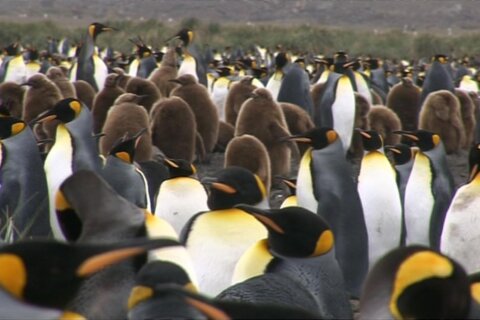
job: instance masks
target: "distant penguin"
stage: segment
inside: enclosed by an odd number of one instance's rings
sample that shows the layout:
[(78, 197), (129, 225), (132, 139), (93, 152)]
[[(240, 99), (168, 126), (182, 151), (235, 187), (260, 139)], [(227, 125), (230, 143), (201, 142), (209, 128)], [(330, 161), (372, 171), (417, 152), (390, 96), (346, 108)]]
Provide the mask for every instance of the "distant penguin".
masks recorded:
[(125, 90), (126, 86), (128, 82), (132, 77), (125, 73), (125, 70), (120, 67), (115, 67), (114, 69), (113, 67), (113, 72), (118, 74), (118, 80), (117, 80), (119, 87)]
[(296, 194), (296, 178), (291, 179), (281, 178), (283, 183), (285, 184), (289, 191), (289, 194), (285, 197), (280, 205), (280, 208), (282, 208), (290, 206), (298, 206), (298, 200)]
[(45, 160), (44, 167), (47, 179), (50, 213), (50, 223), (54, 236), (58, 239), (64, 239), (56, 218), (54, 204), (56, 193), (61, 183), (74, 172), (84, 169), (99, 172), (101, 165), (100, 158), (98, 154), (96, 142), (92, 134), (92, 129), (93, 123), (90, 110), (77, 99), (68, 98), (59, 101), (52, 109), (39, 115), (34, 121), (37, 122), (45, 122), (57, 119), (60, 121), (56, 129), (55, 141)]
[(285, 66), (289, 63), (289, 58), (286, 52), (280, 52), (275, 55), (275, 69), (273, 73), (270, 77), (265, 87), (271, 94), (273, 99), (276, 101), (278, 96), (283, 79), (285, 75), (283, 70)]
[(453, 94), (454, 90), (454, 82), (451, 73), (447, 70), (447, 66), (448, 58), (444, 55), (439, 54), (432, 57), (432, 62), (427, 71), (422, 87), (420, 102), (421, 105), (425, 104), (427, 98), (432, 92), (443, 90), (448, 91)]
[(475, 106), (472, 100), (467, 92), (460, 89), (455, 89), (455, 94), (458, 99), (460, 103), (461, 117), (463, 125), (465, 132), (465, 139), (461, 149), (469, 149), (473, 144), (476, 124), (475, 111)]
[(180, 85), (171, 92), (171, 96), (181, 97), (190, 107), (194, 113), (198, 132), (203, 141), (206, 153), (211, 153), (215, 146), (218, 136), (219, 117), (218, 112), (214, 104), (209, 95), (207, 88), (199, 84), (191, 74), (186, 74), (179, 77), (173, 81)]
[(132, 77), (128, 82), (124, 92), (135, 94), (139, 96), (142, 96), (141, 105), (149, 112), (154, 104), (157, 102), (160, 97), (160, 93), (158, 89), (153, 82), (149, 80), (137, 77)]
[[(283, 111), (287, 125), (289, 130), (292, 135), (301, 134), (306, 132), (309, 130), (314, 128), (314, 125), (312, 119), (308, 113), (308, 112), (301, 108), (297, 105), (291, 103), (281, 102), (279, 104)], [(297, 143), (301, 156), (306, 149), (305, 144)]]
[(210, 191), (208, 199), (208, 205), (211, 210), (198, 213), (189, 220), (182, 231), (181, 241), (186, 247), (193, 261), (198, 277), (200, 291), (210, 295), (216, 295), (230, 285), (235, 265), (238, 260), (245, 250), (257, 241), (267, 237), (267, 232), (263, 225), (249, 214), (240, 209), (233, 208), (240, 203), (265, 206), (267, 199), (267, 194), (264, 186), (259, 177), (244, 168), (231, 166), (217, 172), (213, 181), (210, 182)]
[(379, 261), (370, 271), (360, 299), (360, 312), (359, 319), (404, 319), (408, 318), (417, 319), (466, 319), (469, 312), (470, 302), (470, 284), (466, 272), (459, 263), (449, 257), (429, 248), (417, 245), (395, 249), (383, 257)]
[(217, 68), (218, 73), (218, 77), (213, 81), (211, 88), (211, 97), (218, 110), (219, 118), (222, 122), (226, 120), (225, 111), (225, 107), (226, 101), (230, 87), (231, 87), (232, 81), (230, 78), (232, 75), (232, 69), (227, 66)]
[(321, 217), (303, 208), (298, 207), (270, 210), (261, 210), (244, 205), (236, 206), (251, 214), (268, 229), (268, 238), (261, 240), (246, 250), (236, 265), (232, 281), (233, 285), (222, 292), (216, 299), (231, 301), (241, 301), (257, 303), (274, 303), (302, 308), (319, 314), (322, 319), (345, 319), (352, 318), (352, 313), (342, 274), (334, 255), (334, 239), (332, 231)]
[(427, 97), (422, 107), (420, 115), (419, 128), (425, 130), (437, 133), (443, 141), (447, 154), (458, 152), (464, 143), (465, 139), (465, 130), (462, 123), (460, 104), (458, 98), (452, 93), (445, 90), (434, 92)]
[(228, 145), (225, 152), (224, 167), (235, 166), (239, 166), (247, 169), (259, 176), (265, 186), (268, 194), (269, 193), (272, 181), (271, 180), (270, 158), (267, 150), (263, 143), (259, 139), (252, 135), (244, 134), (243, 135), (237, 136), (232, 139)]
[(225, 104), (225, 121), (231, 125), (235, 126), (238, 115), (243, 102), (250, 98), (251, 94), (256, 88), (256, 86), (252, 84), (253, 76), (245, 76), (238, 81), (239, 82), (234, 82), (231, 87), (228, 93)]
[(92, 107), (93, 123), (93, 130), (94, 134), (100, 133), (104, 124), (108, 111), (118, 97), (119, 96), (126, 92), (121, 88), (117, 85), (118, 75), (115, 73), (111, 73), (106, 77), (105, 81), (104, 88), (96, 94), (93, 103)]
[[(49, 236), (51, 232), (49, 224), (48, 203), (48, 194), (46, 178), (43, 169), (43, 163), (33, 133), (26, 123), (16, 118), (5, 116), (0, 116), (0, 203), (1, 219), (0, 238), (8, 241)], [(6, 237), (10, 232), (11, 238)], [(9, 231), (9, 224), (12, 226)]]
[(215, 145), (214, 152), (218, 152), (222, 153), (225, 152), (227, 146), (230, 141), (234, 138), (234, 134), (235, 130), (234, 126), (230, 124), (220, 120), (219, 124), (219, 128), (216, 146)]
[(167, 51), (163, 57), (160, 65), (157, 69), (152, 72), (148, 79), (156, 85), (159, 90), (161, 97), (169, 97), (171, 92), (177, 85), (169, 80), (176, 79), (178, 74), (177, 65), (177, 56), (176, 52), (175, 47), (170, 47)]
[(277, 102), (285, 102), (292, 103), (297, 105), (307, 112), (309, 115), (313, 117), (313, 102), (310, 93), (310, 84), (309, 80), (308, 75), (305, 70), (300, 67), (297, 63), (294, 63), (291, 68), (289, 68), (284, 77), (280, 86), (277, 98)]
[(24, 83), (27, 79), (26, 77), (27, 73), (27, 69), (21, 50), (21, 46), (18, 42), (14, 42), (9, 45), (3, 49), (4, 55), (0, 65), (0, 82), (14, 82), (18, 84)]
[(164, 161), (169, 171), (169, 176), (160, 186), (156, 199), (155, 215), (167, 221), (179, 235), (188, 220), (200, 211), (208, 210), (207, 201), (208, 197), (206, 189), (201, 183), (196, 176), (196, 168), (188, 161), (181, 159), (170, 159), (166, 158)]
[[(148, 114), (144, 107), (140, 106), (134, 101), (138, 99), (137, 95), (126, 93), (119, 96), (109, 111), (103, 127), (101, 131), (105, 136), (101, 137), (99, 145), (101, 154), (107, 155), (115, 142), (126, 134), (132, 135), (144, 128), (149, 128), (149, 123)], [(150, 160), (152, 155), (152, 146), (150, 128), (147, 133), (143, 135), (138, 143), (135, 155), (135, 161), (140, 162)], [(123, 99), (132, 99), (131, 102), (118, 102)]]
[(55, 84), (59, 89), (62, 95), (62, 98), (77, 98), (75, 88), (63, 72), (59, 67), (50, 67), (46, 73), (46, 75), (49, 79), (55, 83)]
[(136, 146), (142, 135), (146, 132), (147, 128), (145, 128), (130, 136), (124, 136), (113, 146), (105, 160), (101, 173), (102, 176), (118, 194), (139, 207), (151, 211), (149, 191), (146, 179), (143, 173), (134, 163), (135, 153)]
[(195, 116), (191, 109), (185, 101), (178, 97), (163, 98), (153, 106), (150, 115), (150, 120), (152, 143), (162, 151), (168, 158), (177, 159), (183, 159), (189, 162), (195, 161), (195, 143), (196, 139), (197, 125), (195, 120)]
[(332, 128), (315, 128), (301, 135), (293, 136), (289, 140), (306, 143), (312, 146), (304, 154), (300, 163), (297, 176), (297, 193), (298, 205), (321, 215), (332, 228), (336, 240), (335, 255), (342, 269), (345, 280), (347, 290), (352, 297), (358, 297), (365, 277), (368, 270), (368, 236), (360, 198), (353, 177), (353, 169), (351, 165), (345, 158), (342, 142), (338, 134)]
[[(136, 59), (133, 60), (129, 67), (129, 74), (133, 77), (137, 77), (145, 79), (149, 77), (153, 70), (157, 68), (157, 62), (154, 53), (150, 47), (144, 43), (144, 42), (139, 35), (138, 37), (133, 39), (129, 39), (135, 46)], [(132, 68), (133, 63), (137, 63), (136, 68)]]
[[(359, 129), (366, 130), (370, 129), (370, 124), (369, 120), (368, 115), (371, 109), (371, 105), (365, 97), (359, 93), (355, 93), (355, 115), (354, 128)], [(352, 139), (351, 146), (349, 150), (349, 154), (354, 158), (359, 158), (359, 159), (363, 157), (363, 145), (362, 138), (358, 130), (353, 133)]]
[(402, 207), (399, 190), (397, 184), (397, 176), (395, 170), (384, 153), (383, 142), (382, 136), (377, 132), (373, 130), (359, 130), (363, 142), (363, 146), (365, 153), (361, 161), (357, 187), (361, 201), (368, 233), (369, 253), (369, 265), (373, 266), (377, 261), (380, 258), (389, 251), (400, 246), (403, 222)]
[(246, 100), (242, 106), (238, 116), (235, 131), (235, 136), (246, 134), (252, 135), (259, 139), (265, 146), (269, 154), (271, 163), (271, 176), (281, 175), (285, 176), (290, 174), (290, 167), (291, 151), (288, 143), (285, 139), (290, 135), (282, 108), (273, 100), (272, 96), (268, 90), (264, 88), (258, 88), (253, 91), (252, 98)]
[(84, 39), (84, 41), (78, 53), (76, 64), (72, 68), (70, 75), (70, 80), (72, 81), (83, 80), (89, 83), (96, 92), (100, 91), (103, 87), (106, 78), (108, 74), (108, 70), (104, 61), (99, 56), (95, 44), (96, 38), (100, 33), (114, 30), (114, 29), (100, 23), (93, 23), (88, 26), (87, 34)]
[(425, 130), (419, 130), (412, 132), (400, 132), (400, 134), (414, 142), (420, 149), (416, 154), (411, 173), (405, 190), (404, 211), (406, 230), (406, 244), (420, 244), (428, 246), (434, 249), (439, 249), (442, 229), (444, 224), (445, 216), (454, 193), (454, 185), (453, 178), (447, 163), (445, 149), (439, 135)]
[(73, 82), (77, 96), (77, 98), (81, 101), (90, 109), (91, 109), (93, 105), (93, 101), (96, 94), (96, 93), (93, 87), (87, 82), (83, 80), (78, 80)]
[(403, 129), (408, 131), (417, 130), (420, 110), (420, 96), (421, 92), (420, 88), (413, 83), (411, 79), (405, 77), (389, 91), (387, 98), (386, 106), (395, 112), (401, 121)]
[(467, 183), (457, 190), (447, 211), (441, 237), (440, 250), (445, 254), (450, 256), (463, 265), (468, 273), (473, 273), (480, 270), (480, 255), (476, 244), (478, 239), (477, 233), (478, 221), (476, 218), (477, 213), (477, 209), (480, 203), (479, 190), (480, 192), (480, 144), (477, 144), (471, 148), (469, 157), (470, 173)]
[(402, 129), (400, 120), (398, 116), (390, 109), (384, 106), (380, 105), (374, 105), (370, 110), (367, 115), (370, 129), (376, 131), (381, 135), (385, 145), (392, 145), (396, 144), (400, 142), (400, 137), (393, 133)]
[(4, 82), (0, 84), (0, 98), (3, 106), (7, 108), (11, 116), (19, 119), (23, 119), (23, 104), (24, 96), (25, 92), (22, 86), (13, 82)]

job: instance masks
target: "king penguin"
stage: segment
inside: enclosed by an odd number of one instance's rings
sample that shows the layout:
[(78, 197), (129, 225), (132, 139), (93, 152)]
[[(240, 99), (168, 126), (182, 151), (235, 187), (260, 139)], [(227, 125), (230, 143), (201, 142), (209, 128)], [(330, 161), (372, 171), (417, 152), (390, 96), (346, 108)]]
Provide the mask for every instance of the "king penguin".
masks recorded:
[(118, 81), (119, 75), (115, 73), (111, 73), (106, 77), (105, 81), (104, 88), (96, 94), (94, 98), (92, 107), (93, 125), (93, 130), (94, 134), (100, 133), (105, 122), (107, 115), (108, 111), (118, 97), (125, 92), (123, 89), (118, 86)]
[(297, 176), (297, 193), (298, 205), (322, 216), (331, 227), (336, 240), (336, 257), (343, 272), (347, 290), (352, 297), (358, 297), (365, 277), (368, 271), (368, 236), (361, 202), (356, 185), (353, 179), (353, 170), (350, 163), (345, 158), (342, 142), (338, 134), (332, 128), (315, 128), (302, 135), (292, 136), (291, 140), (310, 144), (311, 148), (306, 151), (301, 160)]
[(480, 144), (477, 144), (471, 148), (469, 157), (470, 167), (470, 176), (467, 183), (457, 190), (448, 210), (446, 214), (441, 240), (440, 247), (441, 252), (452, 257), (464, 266), (468, 273), (476, 272), (480, 270), (480, 256), (477, 245), (478, 237), (477, 233), (478, 225), (477, 214), (480, 201), (479, 193), (480, 191)]
[(5, 239), (8, 232), (8, 220), (11, 220), (12, 227), (11, 240), (16, 240), (20, 238), (45, 237), (51, 234), (48, 216), (48, 197), (47, 184), (42, 161), (33, 132), (23, 121), (12, 117), (0, 116), (0, 205), (1, 217), (0, 238)]
[(95, 44), (95, 40), (100, 33), (114, 30), (114, 28), (96, 22), (89, 25), (88, 30), (83, 43), (78, 54), (76, 63), (72, 67), (70, 71), (70, 80), (73, 82), (77, 80), (83, 80), (89, 83), (95, 90), (97, 92), (103, 88), (105, 80), (108, 74), (108, 68), (104, 61), (99, 56)]
[(92, 117), (90, 111), (77, 99), (68, 98), (59, 101), (52, 110), (43, 113), (33, 121), (36, 123), (49, 121), (57, 119), (61, 122), (57, 125), (56, 132), (55, 141), (45, 160), (44, 167), (47, 180), (48, 188), (50, 212), (50, 223), (54, 236), (58, 239), (64, 239), (56, 219), (54, 205), (54, 201), (56, 192), (63, 181), (74, 172), (83, 169), (99, 172), (101, 167), (101, 161), (98, 153), (95, 139), (92, 134)]
[(281, 85), (285, 75), (283, 69), (288, 65), (289, 61), (289, 56), (284, 52), (279, 52), (275, 57), (275, 69), (273, 73), (270, 77), (265, 87), (268, 91), (269, 90), (274, 100), (276, 101), (280, 90)]
[(252, 82), (254, 78), (251, 76), (244, 76), (238, 81), (232, 84), (227, 96), (225, 104), (225, 121), (233, 126), (235, 126), (238, 115), (241, 107), (246, 100), (251, 97), (251, 93), (257, 88)]
[(168, 81), (177, 78), (178, 74), (177, 65), (177, 55), (176, 51), (174, 47), (168, 47), (167, 51), (163, 57), (160, 65), (158, 69), (153, 70), (148, 79), (154, 83), (157, 87), (162, 97), (166, 98), (170, 96), (170, 93), (176, 85), (174, 82)]
[(288, 70), (285, 74), (278, 92), (277, 99), (278, 102), (283, 102), (295, 104), (300, 107), (304, 110), (313, 118), (313, 103), (312, 98), (310, 94), (310, 85), (309, 78), (307, 72), (303, 69), (295, 62)]
[(250, 215), (242, 210), (233, 207), (237, 204), (243, 203), (265, 207), (267, 201), (265, 187), (259, 178), (248, 170), (240, 167), (231, 166), (217, 172), (214, 181), (210, 183), (210, 191), (208, 199), (208, 204), (210, 211), (199, 212), (190, 219), (182, 230), (181, 241), (186, 247), (193, 261), (198, 277), (200, 291), (214, 296), (230, 285), (235, 264), (245, 250), (257, 241), (266, 237), (267, 233), (263, 225)]
[(420, 101), (420, 105), (422, 105), (429, 94), (436, 91), (442, 90), (446, 90), (454, 94), (454, 82), (451, 73), (447, 69), (448, 57), (441, 54), (437, 54), (432, 58), (432, 62), (427, 71), (424, 82), (423, 82)]
[(226, 120), (225, 109), (226, 101), (232, 82), (230, 78), (232, 74), (232, 70), (229, 66), (225, 66), (217, 68), (218, 76), (212, 83), (211, 92), (211, 96), (212, 100), (216, 106), (218, 111), (219, 118), (222, 122)]
[(14, 42), (2, 50), (6, 53), (1, 62), (0, 69), (0, 82), (14, 82), (18, 84), (24, 83), (26, 79), (27, 71), (26, 65), (23, 56), (21, 52), (21, 47), (18, 42)]
[(297, 182), (296, 178), (289, 179), (285, 178), (281, 178), (281, 179), (283, 183), (287, 188), (289, 192), (287, 196), (285, 197), (280, 205), (280, 209), (287, 207), (294, 206), (298, 206), (298, 202), (296, 192), (296, 182)]
[(466, 319), (468, 315), (471, 301), (469, 280), (463, 267), (449, 257), (429, 248), (418, 245), (398, 248), (383, 256), (369, 273), (360, 300), (360, 319)]
[[(257, 208), (245, 205), (238, 205), (237, 207), (251, 214), (268, 229), (268, 238), (261, 240), (246, 250), (236, 265), (232, 281), (233, 285), (220, 294), (216, 299), (239, 301), (246, 301), (256, 303), (274, 303), (302, 308), (320, 314), (322, 319), (345, 319), (352, 318), (352, 313), (342, 274), (334, 255), (334, 239), (332, 231), (321, 217), (301, 207), (291, 207), (283, 209), (260, 210)], [(313, 300), (309, 297), (308, 292), (313, 296)], [(262, 287), (262, 279), (265, 280)]]
[(446, 213), (449, 207), (452, 198), (454, 194), (454, 185), (453, 178), (447, 164), (445, 149), (439, 135), (425, 130), (417, 130), (419, 131), (409, 132), (401, 131), (400, 134), (416, 143), (420, 150), (416, 154), (411, 173), (405, 190), (404, 211), (406, 230), (406, 244), (421, 244), (435, 249), (439, 249), (441, 235)]
[(184, 226), (191, 217), (199, 212), (208, 210), (207, 201), (208, 197), (206, 189), (196, 177), (196, 168), (188, 161), (181, 159), (165, 159), (164, 162), (169, 170), (169, 177), (161, 183), (155, 203), (156, 201), (155, 215), (169, 222), (179, 235)]
[(392, 249), (396, 248), (401, 244), (402, 222), (402, 208), (400, 196), (397, 184), (397, 178), (395, 170), (384, 153), (383, 140), (381, 136), (378, 132), (371, 130), (367, 131), (359, 130), (362, 139), (365, 152), (361, 161), (357, 187), (361, 201), (367, 228), (369, 248), (369, 265), (373, 266), (379, 258)]

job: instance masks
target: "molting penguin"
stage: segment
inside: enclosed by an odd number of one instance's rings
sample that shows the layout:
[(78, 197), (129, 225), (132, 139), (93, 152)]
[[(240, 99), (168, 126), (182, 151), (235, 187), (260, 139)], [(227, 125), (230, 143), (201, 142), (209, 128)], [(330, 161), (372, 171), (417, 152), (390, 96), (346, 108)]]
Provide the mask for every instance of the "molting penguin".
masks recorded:
[(358, 297), (365, 277), (368, 271), (368, 236), (360, 198), (353, 177), (353, 170), (350, 163), (345, 159), (343, 146), (340, 137), (332, 128), (315, 128), (302, 135), (292, 136), (291, 140), (310, 144), (312, 147), (305, 152), (300, 163), (297, 179), (297, 197), (299, 205), (322, 216), (332, 228), (336, 241), (336, 256), (344, 275), (347, 290), (354, 297)]
[(217, 140), (218, 134), (219, 118), (217, 108), (211, 99), (207, 89), (196, 81), (194, 77), (188, 73), (179, 77), (173, 81), (181, 85), (173, 90), (170, 95), (182, 98), (190, 107), (194, 113), (198, 132), (203, 141), (203, 144), (207, 153), (212, 152)]
[(369, 263), (372, 267), (379, 258), (389, 251), (399, 246), (401, 242), (402, 224), (402, 208), (400, 196), (397, 184), (397, 179), (395, 170), (384, 153), (382, 136), (377, 132), (372, 130), (367, 131), (359, 130), (363, 143), (365, 153), (361, 161), (360, 172), (358, 178), (358, 190), (361, 201), (368, 233), (369, 253)]
[(268, 238), (261, 240), (245, 251), (236, 266), (232, 281), (234, 285), (221, 293), (216, 299), (232, 301), (244, 301), (256, 303), (273, 303), (301, 308), (319, 314), (321, 318), (352, 318), (351, 308), (345, 288), (342, 274), (334, 255), (334, 239), (332, 231), (321, 217), (305, 209), (298, 207), (292, 207), (267, 211), (245, 205), (236, 206), (251, 214), (268, 229)]
[(182, 99), (178, 97), (169, 97), (161, 100), (154, 105), (150, 114), (150, 119), (152, 143), (162, 151), (168, 158), (183, 159), (192, 163), (195, 159), (197, 126), (194, 113), (186, 102)]
[(207, 202), (208, 196), (205, 188), (196, 177), (196, 168), (189, 162), (182, 159), (165, 159), (164, 161), (169, 170), (169, 176), (160, 186), (156, 199), (155, 215), (169, 222), (179, 235), (188, 220), (198, 212), (208, 210)]
[(285, 176), (290, 174), (290, 165), (291, 151), (288, 144), (285, 140), (290, 134), (282, 109), (273, 99), (269, 91), (264, 88), (258, 88), (253, 91), (252, 98), (246, 100), (242, 106), (238, 116), (235, 131), (235, 136), (246, 134), (252, 135), (259, 139), (266, 147), (270, 157), (272, 176), (281, 175)]
[(423, 246), (410, 246), (395, 249), (380, 259), (369, 273), (360, 300), (360, 319), (425, 319), (429, 318), (444, 319), (448, 318), (461, 319), (467, 318), (470, 306), (470, 284), (464, 269), (452, 259), (438, 252)]
[(459, 188), (456, 192), (446, 214), (440, 245), (441, 252), (450, 256), (463, 265), (468, 273), (477, 272), (480, 268), (480, 257), (477, 244), (478, 238), (476, 231), (478, 227), (477, 213), (477, 209), (480, 203), (479, 190), (480, 192), (480, 144), (477, 144), (471, 148), (469, 157), (470, 167), (470, 175), (468, 183)]
[(174, 47), (169, 47), (167, 51), (163, 57), (160, 65), (158, 69), (153, 70), (151, 74), (148, 79), (156, 85), (159, 90), (161, 97), (169, 97), (171, 91), (178, 85), (173, 82), (169, 81), (177, 78), (178, 74), (177, 67), (177, 56), (176, 51)]
[(225, 152), (224, 167), (237, 166), (245, 168), (249, 170), (260, 177), (268, 193), (270, 192), (271, 180), (271, 168), (270, 160), (267, 149), (259, 139), (252, 135), (245, 134), (243, 135), (234, 137), (228, 144)]
[(108, 74), (108, 69), (104, 61), (99, 57), (95, 47), (95, 42), (96, 38), (100, 33), (114, 30), (114, 29), (100, 23), (93, 23), (89, 25), (88, 30), (83, 43), (78, 54), (76, 63), (72, 68), (70, 72), (70, 79), (72, 82), (78, 80), (83, 80), (89, 83), (93, 87), (96, 92), (100, 91), (103, 87), (106, 78)]
[(416, 154), (411, 173), (406, 187), (405, 194), (404, 211), (406, 230), (406, 244), (420, 244), (428, 246), (434, 249), (438, 249), (440, 245), (440, 239), (444, 222), (445, 216), (455, 191), (453, 179), (447, 164), (445, 150), (439, 135), (425, 130), (419, 130), (414, 132), (398, 132), (403, 136), (415, 142), (420, 149)]
[(23, 121), (12, 117), (2, 116), (0, 120), (0, 206), (2, 226), (0, 238), (5, 239), (9, 231), (7, 227), (9, 219), (13, 227), (10, 231), (12, 239), (16, 240), (20, 238), (45, 237), (50, 234), (50, 229), (48, 217), (48, 195), (46, 179), (43, 169), (43, 162), (40, 156), (36, 141), (32, 131)]
[(225, 104), (225, 121), (231, 125), (235, 126), (238, 115), (240, 111), (241, 106), (247, 99), (251, 97), (251, 93), (256, 89), (256, 86), (252, 84), (253, 76), (245, 76), (238, 81), (239, 82), (234, 82), (231, 87), (228, 93)]
[(96, 94), (93, 103), (92, 107), (93, 125), (93, 133), (95, 134), (100, 133), (104, 124), (108, 111), (118, 97), (126, 91), (119, 87), (117, 82), (118, 78), (118, 74), (112, 73), (106, 77), (105, 81), (104, 88)]
[(181, 241), (186, 247), (193, 261), (198, 277), (200, 291), (213, 295), (217, 294), (230, 285), (235, 264), (245, 250), (257, 241), (266, 237), (267, 233), (263, 225), (249, 214), (240, 209), (234, 208), (236, 204), (242, 203), (266, 207), (267, 198), (265, 188), (259, 177), (244, 168), (232, 166), (221, 170), (217, 173), (214, 182), (210, 182), (210, 191), (208, 199), (208, 205), (211, 211), (200, 212), (189, 220), (182, 231)]

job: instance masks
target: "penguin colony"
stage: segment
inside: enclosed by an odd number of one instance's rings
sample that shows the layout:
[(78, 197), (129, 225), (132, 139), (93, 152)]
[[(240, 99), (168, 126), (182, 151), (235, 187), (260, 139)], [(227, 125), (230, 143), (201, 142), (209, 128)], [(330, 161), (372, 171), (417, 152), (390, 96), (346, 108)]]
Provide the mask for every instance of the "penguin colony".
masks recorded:
[[(0, 70), (0, 319), (147, 319), (170, 318), (219, 319), (251, 318), (324, 319), (387, 319), (428, 318), (480, 318), (479, 258), (480, 150), (479, 98), (474, 65), (465, 67), (443, 55), (435, 55), (429, 63), (407, 65), (371, 58), (352, 58), (343, 50), (330, 57), (302, 53), (279, 46), (272, 50), (257, 46), (248, 50), (200, 53), (193, 30), (185, 29), (166, 37), (165, 47), (158, 51), (139, 37), (132, 38), (135, 54), (101, 54), (96, 44), (97, 37), (117, 29), (97, 22), (88, 27), (80, 48), (56, 46), (50, 37), (45, 51), (24, 50), (18, 41), (4, 48)], [(448, 159), (453, 156), (468, 161), (468, 170), (454, 178)], [(207, 175), (203, 169), (220, 156), (225, 162)], [(357, 301), (360, 307), (352, 310), (351, 303)]]

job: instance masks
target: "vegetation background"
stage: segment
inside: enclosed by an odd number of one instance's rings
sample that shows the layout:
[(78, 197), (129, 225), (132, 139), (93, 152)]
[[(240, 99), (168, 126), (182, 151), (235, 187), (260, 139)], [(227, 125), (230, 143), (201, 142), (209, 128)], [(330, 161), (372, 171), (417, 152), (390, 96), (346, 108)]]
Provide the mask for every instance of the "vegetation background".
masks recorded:
[(352, 56), (367, 55), (388, 58), (416, 58), (427, 57), (437, 53), (444, 53), (454, 57), (460, 57), (466, 54), (474, 56), (480, 52), (480, 2), (471, 0), (445, 1), (435, 0), (211, 0), (7, 0), (0, 0), (0, 46), (5, 46), (18, 39), (24, 45), (30, 44), (41, 50), (46, 48), (47, 36), (58, 38), (66, 37), (74, 41), (80, 41), (88, 24), (97, 21), (116, 27), (120, 31), (98, 38), (98, 46), (110, 46), (122, 52), (128, 52), (133, 48), (128, 39), (139, 35), (149, 44), (158, 48), (182, 26), (192, 27), (198, 32), (196, 42), (202, 46), (208, 45), (222, 50), (225, 46), (248, 48), (254, 44), (272, 47), (278, 44), (288, 47), (328, 55), (340, 49), (347, 50)]

